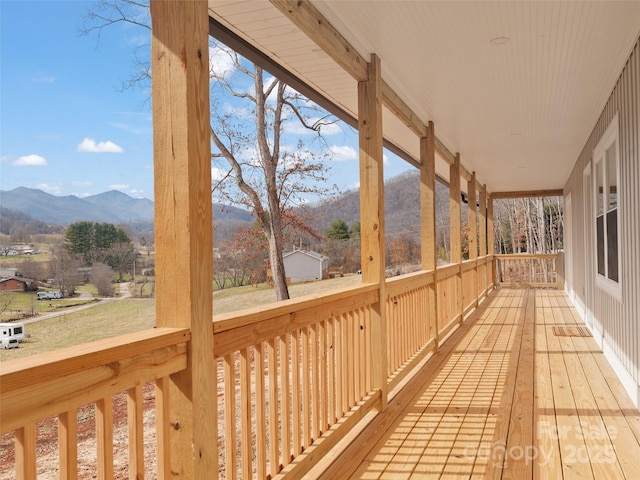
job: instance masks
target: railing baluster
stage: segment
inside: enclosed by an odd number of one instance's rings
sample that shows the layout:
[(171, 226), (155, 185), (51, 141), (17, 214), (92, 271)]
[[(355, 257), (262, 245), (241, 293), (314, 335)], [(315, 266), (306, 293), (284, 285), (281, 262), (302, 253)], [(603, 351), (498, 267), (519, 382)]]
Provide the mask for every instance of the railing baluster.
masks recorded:
[(127, 391), (127, 415), (129, 462), (129, 477), (138, 480), (144, 479), (144, 460), (143, 415), (143, 399), (142, 386), (138, 385)]
[(292, 424), (293, 446), (293, 455), (296, 456), (300, 454), (302, 450), (301, 437), (301, 411), (300, 388), (300, 333), (299, 329), (295, 329), (291, 334), (292, 382)]
[(312, 437), (314, 441), (318, 439), (320, 426), (319, 425), (320, 420), (319, 409), (319, 393), (320, 383), (319, 379), (318, 344), (318, 329), (317, 324), (312, 324), (310, 334), (311, 348), (311, 376), (312, 390), (311, 394), (312, 410), (311, 412), (312, 416), (311, 426), (312, 430)]
[(354, 366), (353, 364), (354, 372), (354, 394), (356, 399), (361, 398), (360, 383), (360, 350), (359, 337), (360, 339), (359, 330), (359, 318), (357, 312), (354, 312), (353, 317), (352, 327), (353, 333), (353, 350)]
[(333, 424), (336, 420), (336, 369), (337, 368), (335, 360), (335, 332), (334, 328), (335, 320), (333, 317), (327, 321), (327, 360), (328, 384), (327, 388), (328, 404), (328, 420), (330, 424)]
[(312, 434), (311, 429), (310, 402), (310, 388), (311, 390), (310, 375), (309, 346), (310, 338), (309, 340), (309, 327), (304, 327), (302, 330), (302, 382), (303, 388), (302, 395), (303, 437), (302, 446), (306, 449), (311, 443)]
[(96, 401), (96, 428), (97, 450), (97, 467), (99, 480), (107, 480), (113, 478), (113, 406), (111, 396), (100, 400)]
[(69, 480), (77, 478), (77, 411), (74, 409), (60, 414), (58, 418), (58, 446), (59, 450), (60, 480)]
[(321, 394), (320, 423), (319, 421), (320, 429), (320, 434), (322, 434), (328, 429), (328, 397), (327, 390), (328, 386), (327, 371), (327, 359), (326, 322), (321, 322), (319, 325), (319, 354), (320, 360), (319, 364), (320, 370), (320, 390)]
[(255, 379), (254, 383), (255, 387), (255, 403), (256, 433), (256, 468), (257, 478), (261, 479), (266, 478), (267, 474), (266, 463), (266, 409), (264, 379), (265, 372), (264, 357), (264, 349), (263, 342), (259, 342), (254, 348)]
[(36, 480), (36, 430), (35, 423), (30, 423), (15, 431), (15, 448), (16, 476), (17, 480)]
[(290, 462), (291, 458), (290, 433), (290, 402), (289, 353), (289, 347), (288, 334), (285, 333), (279, 337), (280, 342), (279, 349), (280, 373), (280, 412), (281, 434), (281, 463), (283, 467), (287, 466)]
[(279, 441), (278, 436), (279, 418), (278, 413), (279, 413), (277, 393), (277, 381), (278, 375), (276, 353), (276, 342), (275, 338), (270, 338), (267, 344), (268, 355), (269, 401), (269, 468), (272, 479), (280, 470), (278, 450)]
[(225, 455), (226, 479), (237, 479), (236, 468), (236, 454), (237, 450), (236, 443), (236, 420), (235, 407), (236, 401), (235, 388), (236, 384), (235, 377), (235, 362), (233, 354), (228, 354), (224, 356), (224, 396), (225, 410), (224, 414), (225, 428)]
[(250, 352), (249, 348), (243, 348), (240, 352), (240, 405), (241, 427), (241, 457), (242, 479), (246, 480), (252, 477), (252, 433), (251, 410), (251, 369)]

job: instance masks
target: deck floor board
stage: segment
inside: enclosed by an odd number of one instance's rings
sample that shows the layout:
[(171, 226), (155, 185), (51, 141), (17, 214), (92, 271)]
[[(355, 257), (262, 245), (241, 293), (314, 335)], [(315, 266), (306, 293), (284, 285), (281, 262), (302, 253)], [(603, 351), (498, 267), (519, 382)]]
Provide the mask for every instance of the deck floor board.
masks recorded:
[(640, 412), (634, 407), (592, 337), (557, 336), (553, 326), (580, 326), (581, 321), (563, 292), (525, 289), (501, 289), (493, 292), (390, 403), (320, 477), (327, 479), (445, 479), (472, 478), (521, 479), (552, 478), (639, 479), (640, 473)]

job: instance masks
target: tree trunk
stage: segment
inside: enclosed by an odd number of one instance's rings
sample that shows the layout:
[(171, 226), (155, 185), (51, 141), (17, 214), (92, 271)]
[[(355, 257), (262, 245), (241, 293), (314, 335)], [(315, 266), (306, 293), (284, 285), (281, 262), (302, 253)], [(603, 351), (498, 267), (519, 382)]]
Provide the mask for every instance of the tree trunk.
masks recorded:
[(277, 301), (285, 300), (290, 298), (289, 295), (284, 266), (282, 250), (282, 232), (272, 228), (271, 236), (269, 238), (269, 253), (270, 263), (274, 286)]

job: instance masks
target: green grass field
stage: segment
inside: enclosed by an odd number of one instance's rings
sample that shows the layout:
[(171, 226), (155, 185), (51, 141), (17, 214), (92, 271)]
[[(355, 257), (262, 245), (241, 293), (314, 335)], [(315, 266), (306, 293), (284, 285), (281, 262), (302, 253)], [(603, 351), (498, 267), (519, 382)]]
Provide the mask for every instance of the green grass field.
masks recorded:
[[(88, 309), (59, 316), (26, 325), (25, 330), (30, 337), (21, 342), (20, 347), (13, 350), (0, 350), (0, 362), (66, 347), (152, 328), (155, 324), (155, 300), (133, 298), (100, 303)], [(247, 286), (215, 292), (213, 302), (214, 315), (274, 302), (273, 289), (262, 286), (256, 287)], [(329, 280), (291, 285), (290, 290), (291, 297), (296, 298), (305, 295), (359, 284), (362, 277), (354, 275)]]
[(155, 323), (155, 301), (151, 299), (114, 301), (102, 304), (86, 310), (62, 315), (26, 325), (24, 330), (30, 337), (21, 342), (19, 349), (9, 350), (0, 350), (0, 361), (8, 360), (79, 344), (138, 331), (153, 327)]

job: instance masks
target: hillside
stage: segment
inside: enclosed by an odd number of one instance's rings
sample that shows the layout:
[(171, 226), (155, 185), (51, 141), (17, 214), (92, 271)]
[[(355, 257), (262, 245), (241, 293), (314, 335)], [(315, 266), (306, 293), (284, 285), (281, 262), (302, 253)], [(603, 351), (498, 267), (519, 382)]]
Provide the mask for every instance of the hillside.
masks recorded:
[[(153, 236), (153, 225), (154, 205), (152, 200), (133, 198), (119, 191), (111, 191), (83, 198), (72, 196), (58, 197), (36, 189), (20, 187), (10, 191), (0, 191), (0, 205), (3, 209), (0, 215), (0, 224), (3, 232), (10, 233), (15, 226), (24, 225), (25, 221), (34, 222), (32, 232), (42, 231), (55, 226), (65, 226), (78, 221), (90, 221), (129, 225), (132, 231), (141, 236)], [(418, 233), (420, 222), (420, 195), (419, 172), (406, 173), (390, 179), (385, 184), (385, 230), (387, 236)], [(336, 219), (343, 219), (348, 225), (352, 225), (359, 220), (359, 190), (350, 190), (339, 196), (314, 205), (304, 207), (310, 218), (314, 218), (311, 226), (321, 235)], [(219, 204), (213, 204), (215, 242), (226, 239), (238, 228), (252, 225), (256, 217), (242, 208)], [(448, 187), (441, 182), (437, 182), (436, 202), (437, 220), (440, 230), (445, 231), (449, 216)], [(466, 218), (466, 208), (463, 206), (463, 222)]]
[[(385, 184), (385, 229), (387, 236), (419, 232), (420, 218), (420, 182), (419, 171), (405, 173), (387, 180)], [(343, 219), (349, 226), (359, 220), (360, 201), (358, 190), (351, 190), (336, 198), (314, 205), (306, 207), (315, 220), (313, 224), (316, 231), (323, 233), (336, 219)], [(436, 199), (437, 219), (438, 225), (448, 225), (449, 219), (449, 187), (439, 181), (436, 184)], [(463, 219), (466, 219), (466, 208), (463, 207)]]
[[(10, 234), (17, 228), (22, 228), (31, 233), (60, 233), (63, 227), (79, 221), (90, 221), (102, 223), (125, 224), (139, 236), (153, 237), (154, 204), (151, 200), (144, 198), (134, 198), (115, 190), (83, 198), (75, 196), (55, 196), (40, 190), (22, 187), (9, 191), (0, 191), (0, 233)], [(240, 226), (250, 226), (254, 220), (254, 216), (245, 210), (235, 207), (219, 204), (213, 204), (213, 210), (216, 241), (227, 237)]]
[(153, 202), (147, 199), (135, 199), (121, 192), (113, 191), (83, 198), (72, 195), (68, 196), (54, 196), (41, 190), (22, 187), (9, 191), (0, 191), (0, 205), (11, 210), (22, 212), (42, 222), (61, 225), (67, 225), (79, 221), (88, 221), (114, 223), (126, 223), (136, 221), (153, 219)]

